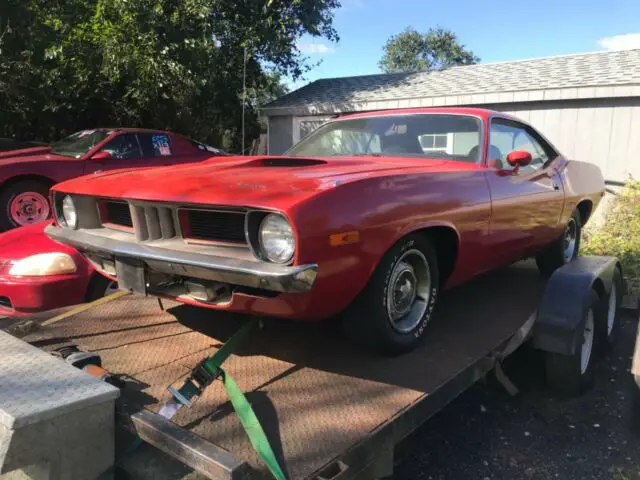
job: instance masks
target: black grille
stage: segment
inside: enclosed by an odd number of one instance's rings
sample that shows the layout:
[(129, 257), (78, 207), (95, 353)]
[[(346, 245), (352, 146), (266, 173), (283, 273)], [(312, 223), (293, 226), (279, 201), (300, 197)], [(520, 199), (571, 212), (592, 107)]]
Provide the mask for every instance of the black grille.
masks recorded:
[(128, 203), (106, 201), (105, 206), (107, 217), (106, 222), (118, 225), (133, 228), (133, 223)]
[(188, 230), (188, 238), (203, 240), (237, 243), (245, 243), (244, 222), (245, 224), (245, 213), (241, 212), (230, 212), (195, 210), (187, 210)]

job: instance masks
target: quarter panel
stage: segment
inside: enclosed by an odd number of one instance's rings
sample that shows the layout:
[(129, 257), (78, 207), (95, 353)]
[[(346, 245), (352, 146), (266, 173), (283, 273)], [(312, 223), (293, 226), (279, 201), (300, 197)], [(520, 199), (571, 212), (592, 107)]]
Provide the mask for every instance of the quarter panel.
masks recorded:
[[(292, 208), (288, 214), (296, 226), (299, 244), (296, 263), (316, 262), (320, 265), (313, 291), (314, 298), (334, 302), (336, 310), (341, 310), (362, 290), (383, 256), (399, 239), (412, 232), (435, 226), (448, 226), (456, 231), (459, 239), (457, 264), (448, 285), (459, 283), (484, 270), (492, 263), (486, 255), (487, 240), (490, 212), (490, 198), (483, 167), (466, 166), (458, 171), (436, 171), (431, 173), (393, 174), (365, 179), (331, 188)], [(329, 246), (329, 234), (355, 231), (359, 233), (359, 242), (338, 246)]]
[(568, 160), (558, 169), (565, 189), (565, 206), (562, 216), (562, 225), (566, 224), (578, 204), (584, 200), (590, 200), (593, 204), (591, 212), (593, 214), (598, 206), (605, 192), (605, 185), (603, 176), (599, 167), (590, 163), (574, 160)]

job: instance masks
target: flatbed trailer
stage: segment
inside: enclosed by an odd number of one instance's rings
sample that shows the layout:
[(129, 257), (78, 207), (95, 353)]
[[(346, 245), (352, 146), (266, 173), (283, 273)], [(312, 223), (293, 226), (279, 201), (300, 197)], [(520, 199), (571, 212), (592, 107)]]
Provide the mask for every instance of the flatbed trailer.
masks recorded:
[[(310, 325), (265, 318), (263, 327), (226, 361), (225, 370), (231, 373), (253, 407), (288, 478), (326, 480), (387, 477), (393, 474), (394, 446), (469, 387), (500, 365), (500, 360), (530, 339), (536, 347), (554, 354), (575, 354), (584, 328), (584, 301), (590, 290), (601, 290), (603, 306), (610, 287), (612, 272), (620, 267), (616, 259), (583, 259), (558, 271), (548, 282), (529, 261), (481, 277), (442, 296), (424, 342), (416, 350), (398, 357), (378, 357), (359, 351), (344, 338), (334, 322)], [(156, 413), (172, 397), (166, 387), (186, 377), (203, 358), (211, 355), (245, 322), (247, 318), (166, 301), (160, 302), (154, 298), (129, 295), (69, 317), (42, 330), (25, 336), (24, 340), (47, 351), (72, 343), (102, 356), (102, 365), (112, 373), (127, 375), (128, 381), (118, 405), (118, 424), (207, 477), (218, 479), (271, 478), (266, 466), (251, 445), (219, 382), (214, 382), (191, 407), (181, 409), (170, 422)]]

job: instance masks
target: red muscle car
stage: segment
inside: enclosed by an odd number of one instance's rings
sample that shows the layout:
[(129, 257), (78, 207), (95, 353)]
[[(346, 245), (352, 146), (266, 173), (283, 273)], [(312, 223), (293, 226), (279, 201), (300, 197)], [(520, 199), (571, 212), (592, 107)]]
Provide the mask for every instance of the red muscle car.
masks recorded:
[(412, 349), (424, 334), (441, 290), (460, 284), (481, 273), (534, 255), (545, 274), (570, 261), (578, 254), (581, 229), (604, 195), (604, 180), (597, 166), (564, 158), (554, 145), (528, 124), (506, 114), (475, 108), (426, 108), (356, 114), (331, 120), (294, 146), (283, 156), (237, 157), (174, 168), (96, 175), (89, 180), (64, 182), (52, 188), (57, 222), (45, 230), (51, 238), (81, 250), (101, 272), (118, 281), (121, 288), (211, 308), (311, 321), (346, 313), (342, 318), (346, 331), (355, 339), (380, 352), (398, 353)]
[(114, 129), (96, 129), (79, 131), (49, 146), (40, 146), (0, 152), (0, 231), (39, 222), (49, 218), (51, 210), (48, 200), (48, 190), (55, 183), (99, 171), (133, 167), (161, 166), (202, 160), (224, 152), (215, 148), (193, 141), (178, 134), (163, 131), (118, 128)]

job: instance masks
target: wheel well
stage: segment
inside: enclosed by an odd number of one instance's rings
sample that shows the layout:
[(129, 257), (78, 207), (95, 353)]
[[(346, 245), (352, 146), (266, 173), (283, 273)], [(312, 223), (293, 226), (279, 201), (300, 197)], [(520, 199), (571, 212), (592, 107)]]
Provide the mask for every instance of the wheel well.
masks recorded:
[(580, 220), (582, 225), (585, 225), (590, 217), (592, 211), (593, 203), (589, 200), (583, 200), (576, 207), (580, 214)]
[(0, 186), (0, 190), (3, 190), (21, 181), (29, 180), (33, 180), (38, 181), (45, 184), (50, 188), (52, 186), (57, 182), (47, 177), (40, 175), (31, 174), (29, 175), (20, 175), (12, 177), (7, 180)]
[(444, 285), (447, 280), (453, 272), (455, 266), (458, 253), (458, 239), (456, 231), (452, 228), (444, 226), (436, 226), (423, 229), (416, 232), (426, 236), (433, 241), (435, 250), (436, 248), (440, 279), (440, 284)]

